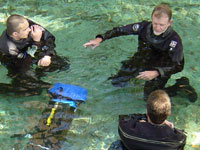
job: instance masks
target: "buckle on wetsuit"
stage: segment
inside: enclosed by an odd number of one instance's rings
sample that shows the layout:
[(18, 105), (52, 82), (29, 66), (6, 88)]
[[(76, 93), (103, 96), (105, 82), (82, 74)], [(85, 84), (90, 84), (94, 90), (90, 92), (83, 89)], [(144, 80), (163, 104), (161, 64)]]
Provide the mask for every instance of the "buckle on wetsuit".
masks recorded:
[(45, 45), (42, 47), (42, 51), (46, 51), (50, 48), (49, 47)]
[(26, 57), (26, 53), (19, 53), (17, 56), (18, 59), (21, 59)]

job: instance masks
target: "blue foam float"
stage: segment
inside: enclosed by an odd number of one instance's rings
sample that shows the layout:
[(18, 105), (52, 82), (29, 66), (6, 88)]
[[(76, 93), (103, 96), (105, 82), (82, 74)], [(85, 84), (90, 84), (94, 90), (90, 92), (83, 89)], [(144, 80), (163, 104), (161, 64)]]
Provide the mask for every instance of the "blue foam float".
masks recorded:
[(52, 101), (62, 103), (68, 104), (72, 107), (76, 108), (77, 107), (75, 102), (73, 101), (86, 101), (87, 97), (87, 91), (86, 89), (79, 86), (66, 84), (60, 83), (56, 83), (52, 85), (54, 86), (48, 90), (49, 93), (53, 95), (54, 95), (54, 99), (52, 99)]

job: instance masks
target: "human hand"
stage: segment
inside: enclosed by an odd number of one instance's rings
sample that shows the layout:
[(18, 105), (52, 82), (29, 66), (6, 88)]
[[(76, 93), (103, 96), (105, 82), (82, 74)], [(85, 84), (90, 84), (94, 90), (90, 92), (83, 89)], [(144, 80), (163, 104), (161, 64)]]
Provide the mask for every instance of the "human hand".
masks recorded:
[(139, 122), (146, 122), (146, 120), (139, 120)]
[(46, 55), (38, 61), (38, 66), (41, 67), (45, 67), (50, 65), (51, 63), (51, 57)]
[(91, 40), (83, 45), (85, 47), (90, 47), (91, 45), (92, 49), (93, 49), (100, 45), (100, 44), (102, 40), (102, 38), (97, 38), (93, 40)]
[(158, 75), (159, 77), (159, 72), (157, 71), (145, 71), (143, 72), (139, 72), (139, 74), (140, 75), (136, 76), (136, 78), (141, 79), (148, 81), (153, 79), (157, 77)]
[(42, 36), (42, 30), (41, 26), (37, 25), (32, 25), (31, 28), (31, 36), (34, 41), (39, 42)]
[(174, 124), (173, 123), (166, 120), (165, 119), (164, 124), (165, 124), (171, 127), (172, 128), (174, 128)]

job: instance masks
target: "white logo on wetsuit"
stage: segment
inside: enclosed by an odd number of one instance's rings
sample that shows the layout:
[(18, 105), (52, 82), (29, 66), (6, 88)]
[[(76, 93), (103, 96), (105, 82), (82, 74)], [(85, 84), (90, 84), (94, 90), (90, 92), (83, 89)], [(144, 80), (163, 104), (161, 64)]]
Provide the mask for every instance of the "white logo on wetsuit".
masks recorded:
[(177, 42), (172, 40), (169, 46), (173, 48), (175, 48), (177, 44)]
[(172, 40), (170, 44), (169, 43), (170, 48), (171, 46), (170, 51), (174, 50), (172, 49), (175, 48), (177, 44), (177, 42)]
[(138, 24), (134, 24), (132, 28), (134, 32), (135, 30), (135, 32), (138, 31), (140, 25)]

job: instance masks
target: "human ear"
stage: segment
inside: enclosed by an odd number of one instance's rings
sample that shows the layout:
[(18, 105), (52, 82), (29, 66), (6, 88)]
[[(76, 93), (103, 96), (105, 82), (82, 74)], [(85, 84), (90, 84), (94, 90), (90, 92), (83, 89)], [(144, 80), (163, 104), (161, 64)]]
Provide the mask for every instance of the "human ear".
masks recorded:
[(17, 32), (13, 32), (12, 35), (13, 36), (15, 37), (19, 35), (18, 34)]
[(173, 20), (170, 20), (169, 23), (170, 26), (173, 22)]

